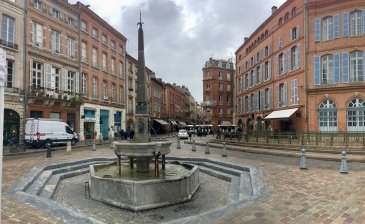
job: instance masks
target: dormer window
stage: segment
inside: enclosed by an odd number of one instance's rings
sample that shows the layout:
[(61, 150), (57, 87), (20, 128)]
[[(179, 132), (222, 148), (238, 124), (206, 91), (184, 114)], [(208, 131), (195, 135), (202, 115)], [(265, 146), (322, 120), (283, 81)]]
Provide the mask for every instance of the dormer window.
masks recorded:
[(58, 10), (54, 9), (52, 9), (52, 16), (55, 18), (59, 19), (60, 17), (60, 12)]
[(34, 0), (33, 3), (34, 8), (41, 10), (42, 10), (42, 2), (39, 0)]

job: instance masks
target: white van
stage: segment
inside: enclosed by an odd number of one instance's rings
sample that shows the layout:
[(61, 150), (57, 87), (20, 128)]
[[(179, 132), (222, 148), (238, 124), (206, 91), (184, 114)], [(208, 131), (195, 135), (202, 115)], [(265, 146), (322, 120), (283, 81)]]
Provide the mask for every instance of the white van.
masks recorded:
[(42, 119), (26, 118), (25, 133), (25, 144), (30, 145), (34, 147), (42, 147), (47, 145), (47, 144), (51, 145), (58, 144), (67, 144), (68, 140), (74, 145), (78, 140), (78, 135), (70, 128), (68, 124), (60, 120), (50, 119)]

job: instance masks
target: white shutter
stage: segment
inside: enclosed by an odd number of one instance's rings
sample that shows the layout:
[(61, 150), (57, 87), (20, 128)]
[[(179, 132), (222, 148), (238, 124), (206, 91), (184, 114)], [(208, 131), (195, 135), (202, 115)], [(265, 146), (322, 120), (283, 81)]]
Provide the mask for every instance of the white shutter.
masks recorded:
[(269, 60), (268, 63), (268, 79), (266, 80), (270, 80), (271, 78), (271, 60)]
[[(60, 85), (60, 89), (61, 87), (63, 91), (66, 91), (67, 89), (67, 71), (66, 69), (62, 69), (61, 76), (63, 77), (60, 77), (60, 80), (62, 80)], [(62, 87), (63, 85), (63, 89)]]
[(283, 74), (285, 74), (287, 70), (287, 62), (286, 57), (286, 53), (284, 50), (283, 55)]
[(280, 105), (279, 102), (280, 104), (280, 100), (279, 96), (280, 98), (279, 89), (279, 84), (277, 84), (276, 92), (277, 98), (277, 106), (279, 109)]
[(49, 64), (44, 64), (45, 70), (44, 77), (45, 75), (45, 86), (47, 89), (51, 89), (52, 87), (52, 66)]
[(287, 82), (285, 82), (284, 85), (284, 92), (283, 90), (284, 94), (284, 98), (283, 100), (284, 102), (284, 106), (287, 106)]
[(79, 85), (80, 81), (79, 72), (76, 72), (75, 83), (75, 93), (79, 93)]

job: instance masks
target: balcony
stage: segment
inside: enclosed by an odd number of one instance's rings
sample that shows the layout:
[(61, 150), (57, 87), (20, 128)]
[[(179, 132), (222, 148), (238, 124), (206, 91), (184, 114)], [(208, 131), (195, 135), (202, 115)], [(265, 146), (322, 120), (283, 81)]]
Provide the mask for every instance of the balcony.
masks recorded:
[(19, 89), (18, 88), (10, 87), (6, 87), (6, 85), (4, 91), (8, 93), (19, 93)]
[(14, 50), (18, 50), (18, 45), (14, 43), (6, 41), (7, 40), (0, 39), (0, 45), (4, 46), (8, 48), (10, 48)]

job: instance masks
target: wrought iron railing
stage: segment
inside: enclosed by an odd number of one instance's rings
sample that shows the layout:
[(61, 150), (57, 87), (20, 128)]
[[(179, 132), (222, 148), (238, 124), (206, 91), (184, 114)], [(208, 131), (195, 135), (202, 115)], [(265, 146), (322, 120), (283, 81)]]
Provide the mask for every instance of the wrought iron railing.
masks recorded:
[(0, 45), (16, 50), (18, 50), (18, 45), (12, 42), (7, 41), (3, 39), (0, 39)]

